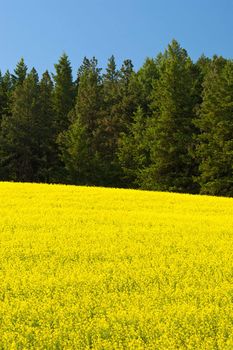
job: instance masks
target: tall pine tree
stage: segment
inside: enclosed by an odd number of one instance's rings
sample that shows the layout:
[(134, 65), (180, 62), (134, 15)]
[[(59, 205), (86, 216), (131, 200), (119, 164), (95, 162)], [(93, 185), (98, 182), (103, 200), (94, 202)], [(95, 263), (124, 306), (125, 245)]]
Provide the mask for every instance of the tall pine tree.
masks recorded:
[(106, 186), (115, 186), (119, 185), (120, 172), (120, 168), (117, 157), (118, 138), (122, 127), (121, 122), (121, 104), (120, 73), (117, 69), (114, 56), (110, 56), (105, 74), (103, 76), (103, 101), (101, 105), (101, 112), (99, 115), (97, 127), (95, 133), (95, 137), (98, 151), (102, 166), (102, 178)]
[(12, 79), (10, 74), (8, 70), (2, 77), (1, 72), (0, 74), (0, 123), (3, 116), (4, 115), (9, 115), (10, 111), (10, 102), (12, 90)]
[(55, 82), (54, 91), (54, 108), (56, 115), (56, 125), (57, 135), (67, 129), (69, 125), (69, 120), (68, 115), (74, 106), (75, 100), (75, 87), (73, 82), (71, 65), (67, 55), (64, 53), (60, 58), (58, 63), (55, 66), (56, 73), (52, 76)]
[(102, 179), (102, 168), (96, 138), (96, 134), (102, 101), (102, 89), (100, 71), (97, 65), (97, 60), (94, 58), (89, 61), (86, 57), (83, 64), (80, 68), (78, 75), (78, 92), (75, 107), (70, 115), (70, 119), (71, 123), (67, 131), (64, 131), (59, 137), (59, 143), (62, 156), (61, 156), (69, 176), (70, 181), (77, 184), (83, 184), (96, 185), (103, 184)]
[(149, 166), (149, 153), (148, 146), (146, 140), (146, 127), (147, 119), (143, 111), (142, 107), (138, 107), (137, 111), (135, 112), (133, 117), (133, 121), (130, 125), (129, 129), (127, 133), (122, 133), (119, 142), (119, 146), (117, 154), (119, 159), (120, 164), (124, 174), (123, 179), (126, 187), (142, 187), (144, 174), (144, 170)]
[(158, 64), (156, 60), (148, 58), (137, 74), (132, 74), (130, 80), (129, 89), (131, 92), (131, 98), (133, 111), (138, 104), (137, 111), (133, 113), (132, 121), (127, 124), (127, 128), (120, 135), (119, 141), (118, 156), (119, 162), (124, 174), (123, 179), (124, 182), (127, 187), (146, 187), (144, 179), (148, 178), (145, 173), (150, 164), (149, 149), (147, 137), (147, 127), (148, 121), (151, 117), (152, 113), (150, 106), (152, 98), (153, 85), (158, 78)]
[(197, 140), (196, 156), (200, 163), (199, 168), (200, 174), (197, 179), (201, 188), (201, 193), (216, 195), (233, 196), (233, 170), (232, 166), (233, 162), (233, 76), (233, 61), (227, 61), (221, 57), (214, 57), (214, 58), (205, 77), (204, 82), (203, 100), (198, 118), (196, 120), (196, 124), (200, 129), (200, 134)]
[(27, 75), (27, 69), (28, 69), (25, 63), (23, 58), (21, 58), (16, 67), (14, 71), (15, 74), (12, 75), (13, 86), (16, 87), (19, 85), (22, 85)]
[(39, 109), (38, 124), (39, 126), (38, 131), (38, 135), (40, 139), (40, 164), (39, 175), (40, 181), (47, 182), (59, 182), (59, 170), (57, 167), (59, 162), (57, 150), (56, 137), (57, 139), (55, 120), (55, 113), (53, 101), (53, 89), (54, 87), (53, 82), (47, 70), (46, 72), (43, 73), (42, 78), (39, 84)]
[(150, 155), (152, 164), (148, 172), (148, 178), (146, 179), (147, 187), (152, 189), (168, 191), (185, 192), (194, 192), (197, 190), (193, 182), (192, 177), (194, 170), (193, 161), (190, 152), (192, 145), (192, 140), (195, 127), (193, 123), (195, 103), (193, 97), (193, 89), (194, 83), (192, 73), (193, 65), (185, 50), (184, 51), (174, 39), (162, 57), (160, 57), (159, 78), (154, 84), (153, 100), (152, 105), (153, 113), (153, 117), (148, 128), (150, 143)]
[(1, 164), (7, 171), (7, 179), (21, 181), (37, 181), (38, 177), (39, 159), (38, 160), (39, 136), (39, 128), (38, 124), (39, 110), (39, 91), (38, 76), (36, 71), (33, 68), (32, 70), (20, 85), (17, 85), (14, 91), (11, 109), (11, 118), (4, 117), (2, 121), (2, 127), (0, 139), (0, 154)]

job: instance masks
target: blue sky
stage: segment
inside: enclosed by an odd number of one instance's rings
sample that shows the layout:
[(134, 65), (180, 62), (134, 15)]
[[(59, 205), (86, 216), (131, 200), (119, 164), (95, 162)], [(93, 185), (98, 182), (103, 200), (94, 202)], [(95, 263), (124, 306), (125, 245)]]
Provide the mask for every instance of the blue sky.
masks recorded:
[(146, 57), (155, 57), (159, 52), (164, 50), (169, 42), (174, 38), (187, 50), (194, 61), (203, 53), (208, 56), (216, 54), (229, 58), (233, 58), (233, 0), (85, 0), (0, 0), (0, 68), (4, 73), (8, 68), (12, 72), (19, 59), (23, 56), (29, 68), (34, 66), (40, 74), (45, 70), (54, 71), (54, 65), (64, 51), (68, 54), (75, 74), (85, 55), (89, 57), (96, 56), (101, 67), (105, 67), (108, 58), (114, 53), (119, 66), (124, 58), (132, 58), (136, 70), (142, 65)]

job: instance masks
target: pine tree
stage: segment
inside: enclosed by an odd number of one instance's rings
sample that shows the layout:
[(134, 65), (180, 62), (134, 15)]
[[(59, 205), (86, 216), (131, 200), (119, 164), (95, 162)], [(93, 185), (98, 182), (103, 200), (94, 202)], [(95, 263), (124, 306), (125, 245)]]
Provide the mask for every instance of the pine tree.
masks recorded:
[(80, 119), (80, 116), (76, 117), (76, 115), (74, 119), (68, 129), (68, 130), (60, 134), (58, 140), (60, 149), (61, 157), (64, 162), (67, 173), (67, 181), (72, 184), (87, 185), (93, 183), (93, 174), (91, 171), (90, 156), (89, 151), (91, 147), (90, 147), (88, 135), (86, 131), (86, 128)]
[(148, 147), (146, 141), (146, 127), (147, 119), (143, 111), (142, 107), (138, 107), (137, 111), (134, 113), (133, 120), (132, 124), (131, 124), (127, 133), (122, 133), (119, 142), (119, 148), (117, 153), (119, 160), (120, 165), (123, 170), (124, 174), (124, 182), (127, 187), (143, 187), (144, 179), (144, 172), (147, 168), (149, 164), (149, 152)]
[(10, 106), (9, 107), (10, 102), (10, 98), (12, 90), (12, 80), (9, 71), (7, 71), (3, 77), (0, 71), (0, 123), (3, 116), (4, 115), (8, 115)]
[(158, 63), (155, 59), (153, 59), (147, 58), (145, 62), (136, 75), (136, 79), (138, 86), (137, 90), (141, 93), (137, 97), (139, 104), (147, 115), (151, 115), (151, 110), (150, 106), (152, 101), (152, 94), (154, 82), (159, 78)]
[(55, 114), (53, 102), (53, 89), (54, 87), (53, 82), (48, 72), (49, 71), (45, 71), (39, 84), (39, 103), (38, 136), (40, 140), (40, 168), (38, 173), (38, 177), (40, 181), (45, 182), (59, 182), (59, 169), (57, 169), (57, 164), (59, 163), (57, 146), (56, 142), (57, 134), (56, 136), (55, 119)]
[(127, 123), (127, 127), (121, 134), (119, 140), (118, 156), (119, 162), (124, 174), (122, 179), (127, 187), (147, 187), (144, 182), (148, 179), (145, 173), (150, 164), (147, 129), (148, 121), (151, 117), (152, 113), (150, 106), (151, 102), (154, 82), (158, 79), (158, 63), (153, 59), (148, 58), (140, 69), (136, 74), (131, 74), (128, 91), (129, 90), (131, 94), (130, 102), (131, 100), (132, 114), (131, 121)]
[(102, 113), (97, 130), (98, 144), (103, 165), (102, 169), (105, 185), (118, 187), (127, 186), (126, 179), (124, 176), (118, 155), (118, 151), (120, 139), (120, 134), (127, 131), (133, 119), (133, 115), (136, 110), (138, 104), (140, 104), (140, 89), (135, 77), (136, 75), (133, 70), (132, 62), (129, 60), (124, 61), (120, 71), (116, 70), (116, 64), (113, 55), (109, 60), (106, 72), (103, 76), (103, 91), (104, 101), (102, 109)]
[(95, 57), (90, 60), (85, 59), (85, 66), (80, 68), (83, 72), (79, 78), (79, 84), (78, 91), (75, 108), (76, 115), (79, 115), (81, 121), (86, 127), (89, 134), (92, 135), (98, 123), (98, 112), (100, 109), (101, 91), (102, 90), (101, 83), (100, 68), (98, 68), (98, 63)]
[(1, 69), (0, 71), (0, 120), (1, 120), (3, 108), (4, 102), (4, 94), (2, 84), (2, 79), (3, 81), (2, 76)]
[(159, 79), (154, 84), (153, 100), (152, 104), (153, 114), (149, 127), (150, 143), (150, 156), (152, 164), (148, 173), (148, 179), (147, 184), (148, 188), (160, 190), (182, 192), (194, 192), (197, 190), (192, 180), (193, 168), (193, 161), (190, 152), (194, 130), (193, 120), (194, 116), (193, 83), (194, 85), (192, 74), (193, 65), (185, 50), (184, 51), (174, 39), (165, 52), (163, 56), (159, 58)]
[(27, 75), (27, 69), (28, 69), (25, 63), (23, 58), (21, 58), (16, 67), (14, 71), (14, 73), (16, 74), (12, 75), (13, 86), (15, 87), (22, 84), (24, 81)]
[(114, 56), (111, 56), (108, 62), (106, 72), (103, 76), (103, 80), (102, 85), (103, 85), (101, 109), (98, 120), (95, 132), (95, 141), (97, 148), (102, 171), (102, 180), (105, 186), (115, 186), (119, 185), (120, 172), (120, 168), (117, 157), (116, 152), (117, 151), (119, 134), (121, 130), (121, 111), (120, 107), (121, 101), (120, 82), (119, 84), (120, 72), (117, 70)]
[(16, 86), (12, 96), (11, 117), (3, 117), (2, 124), (2, 128), (0, 138), (0, 159), (1, 165), (6, 171), (5, 176), (6, 174), (7, 179), (21, 181), (37, 181), (38, 170), (39, 166), (38, 152), (40, 139), (39, 138), (39, 128), (37, 123), (37, 119), (39, 115), (39, 93), (38, 76), (36, 71), (34, 68), (21, 84)]
[(52, 75), (55, 82), (54, 93), (54, 107), (56, 115), (56, 125), (57, 135), (67, 129), (69, 125), (69, 120), (68, 115), (74, 106), (75, 100), (75, 86), (73, 82), (71, 65), (67, 55), (64, 53), (60, 58), (58, 63), (55, 66), (56, 74)]
[(97, 185), (102, 183), (101, 164), (99, 158), (98, 147), (95, 136), (101, 108), (102, 98), (102, 88), (101, 83), (100, 70), (97, 66), (97, 60), (94, 58), (90, 60), (85, 58), (84, 63), (80, 68), (78, 76), (78, 92), (75, 107), (70, 115), (70, 119), (71, 123), (67, 131), (64, 131), (59, 137), (59, 143), (62, 156), (61, 157), (70, 176), (70, 181), (79, 184)]
[(135, 73), (131, 59), (125, 60), (118, 71), (114, 56), (109, 59), (106, 71), (102, 76), (96, 58), (89, 59), (85, 57), (77, 75), (77, 79), (73, 83), (71, 66), (67, 55), (63, 54), (55, 66), (56, 71), (52, 80), (47, 70), (40, 81), (34, 68), (29, 74), (23, 58), (18, 62), (13, 74), (0, 72), (0, 179), (23, 181), (57, 182), (120, 187), (138, 187), (148, 189), (195, 193), (200, 189), (202, 193), (231, 196), (233, 192), (232, 168), (233, 156), (233, 123), (231, 118), (233, 110), (233, 62), (216, 56), (211, 60), (202, 55), (194, 65), (186, 52), (174, 39), (163, 54), (159, 54), (155, 59), (148, 58), (138, 72)]
[(125, 89), (127, 89), (128, 85), (129, 85), (130, 79), (134, 71), (133, 66), (133, 64), (131, 60), (129, 59), (125, 59), (127, 60), (124, 60), (120, 70), (121, 76), (121, 80)]
[(133, 68), (133, 64), (131, 60), (128, 59), (123, 62), (120, 72), (120, 78), (121, 100), (119, 108), (119, 112), (121, 116), (121, 127), (122, 131), (126, 131), (130, 123), (132, 122), (134, 113), (139, 105), (138, 96), (138, 87), (137, 83), (135, 84), (136, 79), (135, 78), (136, 75)]
[(216, 195), (233, 196), (233, 171), (232, 167), (233, 161), (233, 75), (233, 61), (227, 61), (221, 57), (215, 56), (204, 79), (204, 85), (203, 100), (198, 118), (196, 120), (196, 124), (200, 129), (197, 146), (196, 155), (200, 162), (199, 169), (200, 175), (197, 179), (201, 188), (201, 193)]

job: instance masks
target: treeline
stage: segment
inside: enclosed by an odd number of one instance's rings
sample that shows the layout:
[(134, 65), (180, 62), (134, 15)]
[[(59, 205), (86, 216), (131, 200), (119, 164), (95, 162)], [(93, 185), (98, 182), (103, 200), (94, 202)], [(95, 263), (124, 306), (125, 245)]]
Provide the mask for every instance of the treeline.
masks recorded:
[(230, 196), (233, 196), (233, 61), (215, 55), (212, 59), (203, 56), (195, 63), (174, 39), (166, 50), (155, 58), (148, 58), (140, 69), (135, 72), (131, 60), (125, 60), (118, 70), (113, 55), (109, 60), (106, 70), (102, 71), (98, 66), (98, 60), (85, 58), (74, 81), (72, 74), (72, 69), (67, 55), (63, 54), (55, 67), (55, 74), (50, 75), (47, 70), (40, 79), (34, 68), (29, 72), (22, 58), (17, 65), (12, 75), (8, 70), (4, 75), (0, 74), (0, 180), (59, 183), (133, 188)]

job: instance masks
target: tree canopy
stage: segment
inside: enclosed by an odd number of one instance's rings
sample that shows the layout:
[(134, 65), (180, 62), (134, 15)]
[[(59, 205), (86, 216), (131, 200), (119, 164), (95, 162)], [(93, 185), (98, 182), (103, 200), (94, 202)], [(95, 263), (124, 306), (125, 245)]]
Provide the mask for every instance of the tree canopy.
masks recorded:
[(12, 73), (0, 71), (0, 180), (40, 182), (120, 187), (229, 196), (233, 194), (233, 61), (219, 56), (209, 58), (202, 56), (194, 63), (183, 47), (174, 39), (163, 52), (152, 58), (147, 58), (142, 66), (136, 71), (131, 60), (126, 58), (119, 66), (114, 56), (110, 56), (105, 69), (99, 68), (98, 59), (85, 57), (74, 78), (70, 61), (65, 52), (54, 66), (55, 72), (51, 75), (47, 70), (40, 78), (35, 69), (29, 70), (22, 57)]

